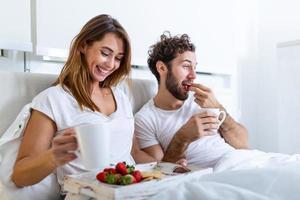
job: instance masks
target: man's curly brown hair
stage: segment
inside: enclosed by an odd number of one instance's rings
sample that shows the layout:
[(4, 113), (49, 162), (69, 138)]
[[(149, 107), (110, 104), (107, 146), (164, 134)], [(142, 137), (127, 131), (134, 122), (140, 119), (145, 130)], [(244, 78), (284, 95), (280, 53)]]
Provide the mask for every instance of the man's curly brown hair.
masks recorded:
[(178, 53), (181, 54), (187, 51), (190, 51), (195, 52), (195, 47), (193, 43), (191, 43), (189, 36), (186, 34), (184, 34), (176, 36), (171, 36), (170, 32), (164, 32), (160, 37), (160, 41), (155, 44), (151, 46), (148, 52), (149, 56), (147, 61), (148, 65), (148, 66), (151, 71), (155, 76), (158, 81), (159, 84), (160, 80), (160, 77), (158, 72), (156, 68), (156, 62), (161, 61), (166, 64), (169, 70), (171, 66), (170, 63), (177, 55)]

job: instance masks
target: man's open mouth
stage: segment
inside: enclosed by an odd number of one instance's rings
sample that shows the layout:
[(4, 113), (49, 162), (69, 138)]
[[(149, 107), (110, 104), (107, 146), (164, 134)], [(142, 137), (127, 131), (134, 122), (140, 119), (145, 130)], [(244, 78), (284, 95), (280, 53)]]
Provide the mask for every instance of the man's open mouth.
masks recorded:
[(182, 83), (183, 86), (186, 91), (188, 91), (191, 85), (192, 85), (192, 81), (188, 80), (184, 80)]

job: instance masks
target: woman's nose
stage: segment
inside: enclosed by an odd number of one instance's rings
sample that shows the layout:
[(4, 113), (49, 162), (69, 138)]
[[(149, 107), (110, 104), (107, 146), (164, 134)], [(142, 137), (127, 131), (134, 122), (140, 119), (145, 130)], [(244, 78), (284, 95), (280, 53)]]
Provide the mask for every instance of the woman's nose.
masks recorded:
[(109, 70), (110, 69), (114, 68), (114, 63), (115, 65), (114, 60), (113, 58), (108, 58), (107, 63), (106, 61), (106, 66)]

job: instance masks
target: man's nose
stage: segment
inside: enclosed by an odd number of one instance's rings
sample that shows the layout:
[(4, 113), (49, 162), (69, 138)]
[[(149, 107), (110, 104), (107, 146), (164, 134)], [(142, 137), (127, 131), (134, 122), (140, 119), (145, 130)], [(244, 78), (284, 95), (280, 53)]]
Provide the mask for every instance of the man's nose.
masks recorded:
[(194, 68), (190, 70), (189, 77), (191, 79), (196, 79), (196, 75), (197, 77), (196, 73), (196, 69)]

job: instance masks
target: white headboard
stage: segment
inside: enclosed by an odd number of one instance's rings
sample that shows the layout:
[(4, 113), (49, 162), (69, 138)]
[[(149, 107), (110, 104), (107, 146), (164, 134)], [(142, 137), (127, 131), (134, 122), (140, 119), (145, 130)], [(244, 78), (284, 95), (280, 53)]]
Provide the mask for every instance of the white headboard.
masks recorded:
[[(13, 121), (24, 105), (25, 105), (31, 101), (33, 97), (43, 90), (51, 86), (56, 79), (57, 75), (43, 74), (26, 73), (14, 72), (8, 72), (0, 71), (0, 91), (1, 95), (0, 102), (0, 136), (8, 127)], [(128, 90), (128, 86), (123, 83), (119, 86), (124, 88), (125, 93), (129, 95), (132, 103), (132, 107), (134, 113), (140, 109), (142, 105), (146, 103), (151, 97), (153, 97), (157, 90), (157, 84), (155, 81), (138, 79), (133, 79), (131, 89)]]

